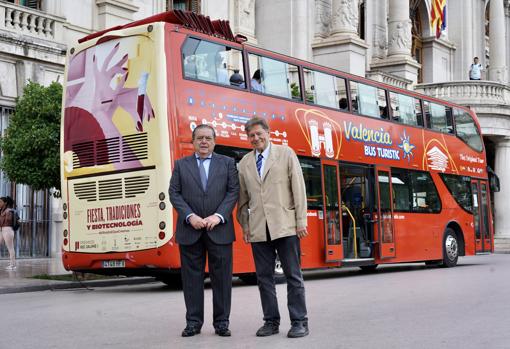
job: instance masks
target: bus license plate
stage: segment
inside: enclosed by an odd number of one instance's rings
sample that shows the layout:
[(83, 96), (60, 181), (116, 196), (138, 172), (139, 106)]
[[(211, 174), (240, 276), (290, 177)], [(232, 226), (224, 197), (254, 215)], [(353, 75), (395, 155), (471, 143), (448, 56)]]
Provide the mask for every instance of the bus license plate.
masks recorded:
[(103, 264), (103, 268), (124, 268), (125, 266), (125, 260), (105, 260), (101, 263)]

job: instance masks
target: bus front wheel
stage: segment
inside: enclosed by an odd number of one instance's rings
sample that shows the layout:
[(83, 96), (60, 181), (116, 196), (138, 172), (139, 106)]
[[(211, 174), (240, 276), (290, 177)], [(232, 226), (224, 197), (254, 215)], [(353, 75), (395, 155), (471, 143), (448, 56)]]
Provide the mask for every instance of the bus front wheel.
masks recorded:
[(446, 228), (444, 235), (442, 248), (443, 250), (443, 257), (442, 266), (447, 268), (456, 266), (457, 264), (459, 253), (459, 248), (457, 235), (454, 230), (450, 228)]

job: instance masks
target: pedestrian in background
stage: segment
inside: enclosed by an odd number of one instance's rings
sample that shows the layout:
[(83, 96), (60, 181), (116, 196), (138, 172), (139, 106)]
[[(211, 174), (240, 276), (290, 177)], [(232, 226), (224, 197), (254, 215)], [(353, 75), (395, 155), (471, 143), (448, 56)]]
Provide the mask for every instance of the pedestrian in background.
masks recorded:
[(242, 227), (244, 242), (251, 243), (265, 324), (256, 332), (256, 336), (269, 336), (279, 332), (280, 318), (274, 278), (274, 271), (276, 256), (280, 259), (287, 282), (287, 301), (291, 324), (287, 336), (293, 338), (309, 335), (304, 283), (301, 270), (300, 255), (300, 239), (307, 235), (307, 211), (306, 190), (303, 175), (298, 158), (292, 149), (286, 146), (271, 144), (270, 139), (269, 127), (265, 119), (254, 117), (245, 124), (245, 131), (254, 150), (243, 157), (239, 164), (240, 194), (237, 215), (238, 220)]
[(5, 243), (9, 254), (9, 264), (6, 268), (6, 270), (11, 270), (11, 271), (16, 269), (15, 253), (14, 244), (14, 236), (13, 221), (15, 213), (13, 207), (13, 199), (8, 196), (4, 197), (0, 197), (0, 246), (3, 239)]
[(213, 152), (215, 145), (215, 130), (207, 125), (199, 125), (193, 131), (192, 138), (195, 154), (176, 160), (169, 188), (170, 201), (178, 214), (176, 230), (176, 241), (179, 245), (183, 290), (186, 308), (186, 326), (182, 333), (182, 337), (189, 337), (200, 333), (204, 318), (204, 284), (206, 256), (208, 260), (213, 297), (213, 324), (216, 334), (223, 337), (232, 335), (229, 329), (229, 319), (231, 307), (232, 277), (232, 244), (235, 239), (232, 211), (238, 199), (239, 190), (238, 173), (233, 159)]
[(478, 57), (474, 57), (474, 62), (471, 64), (469, 72), (469, 79), (472, 80), (481, 80), (481, 73), (483, 70), (483, 66), (479, 63), (479, 59)]

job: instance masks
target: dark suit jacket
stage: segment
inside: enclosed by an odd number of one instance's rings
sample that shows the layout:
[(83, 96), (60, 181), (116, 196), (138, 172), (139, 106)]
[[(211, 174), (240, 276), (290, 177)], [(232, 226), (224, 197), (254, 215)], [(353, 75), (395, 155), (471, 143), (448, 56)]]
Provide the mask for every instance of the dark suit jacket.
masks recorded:
[(235, 235), (232, 214), (233, 209), (238, 199), (239, 191), (238, 175), (235, 162), (232, 158), (213, 152), (209, 169), (207, 188), (205, 192), (202, 188), (199, 171), (195, 154), (176, 161), (170, 182), (169, 193), (171, 203), (178, 213), (178, 217), (176, 229), (176, 242), (182, 245), (191, 245), (199, 239), (204, 230), (195, 230), (190, 224), (186, 222), (186, 218), (189, 214), (194, 213), (203, 218), (218, 213), (225, 219), (225, 223), (220, 223), (212, 230), (207, 233), (212, 241), (217, 244), (231, 244), (235, 239)]

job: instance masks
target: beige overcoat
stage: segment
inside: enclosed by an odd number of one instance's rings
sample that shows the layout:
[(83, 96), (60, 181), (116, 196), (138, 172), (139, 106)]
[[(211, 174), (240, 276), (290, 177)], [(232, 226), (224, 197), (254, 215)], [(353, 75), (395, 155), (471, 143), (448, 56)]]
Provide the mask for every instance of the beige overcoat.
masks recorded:
[(288, 236), (296, 235), (296, 228), (305, 228), (307, 223), (307, 206), (305, 185), (302, 171), (297, 157), (293, 150), (286, 146), (271, 144), (270, 153), (264, 165), (264, 172), (260, 179), (256, 168), (255, 151), (250, 152), (243, 157), (239, 164), (240, 194), (237, 213), (237, 218), (244, 231), (250, 231), (249, 242), (257, 242), (266, 241), (266, 223), (269, 229), (271, 240)]

